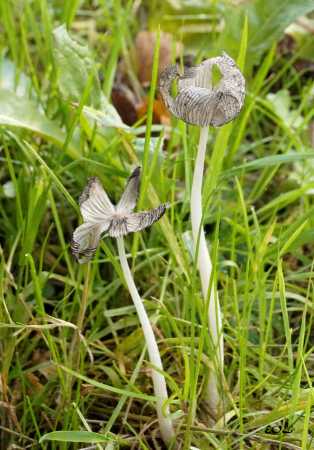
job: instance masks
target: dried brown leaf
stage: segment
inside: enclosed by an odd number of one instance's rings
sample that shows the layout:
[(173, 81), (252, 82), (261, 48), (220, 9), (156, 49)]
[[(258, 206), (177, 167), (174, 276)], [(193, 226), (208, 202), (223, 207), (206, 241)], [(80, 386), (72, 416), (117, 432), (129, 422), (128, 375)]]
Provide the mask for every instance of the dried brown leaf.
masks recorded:
[[(138, 78), (143, 86), (148, 86), (150, 82), (152, 73), (153, 58), (156, 41), (156, 32), (140, 31), (137, 35), (135, 43), (135, 55), (137, 67)], [(172, 56), (173, 38), (171, 34), (162, 32), (160, 35), (159, 67), (159, 74), (170, 64), (171, 64)], [(176, 44), (176, 55), (179, 55), (182, 48), (181, 44)]]

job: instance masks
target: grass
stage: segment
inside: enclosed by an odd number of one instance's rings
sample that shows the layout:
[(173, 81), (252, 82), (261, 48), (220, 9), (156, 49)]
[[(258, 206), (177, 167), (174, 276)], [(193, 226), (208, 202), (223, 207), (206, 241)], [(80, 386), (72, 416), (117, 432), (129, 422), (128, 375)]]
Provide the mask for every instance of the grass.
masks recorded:
[[(191, 257), (191, 227), (188, 207), (198, 131), (173, 119), (161, 152), (157, 144), (153, 158), (148, 143), (161, 132), (152, 119), (158, 55), (156, 51), (151, 95), (140, 86), (141, 95), (148, 95), (148, 127), (143, 121), (130, 129), (95, 127), (80, 113), (96, 87), (91, 73), (75, 108), (60, 89), (60, 68), (55, 57), (52, 29), (67, 22), (73, 38), (88, 45), (97, 64), (104, 93), (110, 94), (123, 55), (132, 79), (137, 77), (133, 58), (135, 34), (143, 27), (134, 11), (137, 2), (67, 2), (36, 0), (22, 4), (22, 15), (17, 2), (0, 2), (0, 15), (2, 60), (0, 74), (0, 159), (0, 341), (1, 357), (0, 448), (47, 449), (111, 448), (115, 440), (118, 448), (163, 449), (158, 432), (149, 366), (136, 313), (123, 280), (114, 240), (105, 239), (90, 266), (77, 266), (69, 250), (70, 235), (79, 222), (77, 200), (89, 176), (98, 175), (113, 200), (118, 199), (132, 167), (142, 161), (144, 185), (140, 202), (143, 209), (168, 200), (172, 206), (163, 220), (144, 233), (128, 236), (126, 245), (133, 274), (158, 338), (170, 399), (170, 408), (176, 420), (178, 448), (223, 449), (313, 449), (313, 274), (313, 185), (313, 151), (307, 130), (313, 118), (312, 79), (293, 66), (294, 56), (279, 55), (275, 44), (262, 54), (260, 64), (246, 70), (248, 89), (245, 109), (235, 123), (218, 131), (210, 130), (204, 189), (205, 230), (210, 241), (214, 273), (223, 313), (226, 359), (224, 384), (227, 388), (226, 415), (217, 425), (211, 420), (204, 402), (204, 388), (211, 360), (207, 321), (197, 272)], [(47, 432), (59, 431), (70, 432), (89, 431), (108, 436), (109, 442), (94, 442), (89, 434), (85, 444), (72, 443), (69, 434), (63, 434), (63, 442), (41, 439)], [(282, 115), (268, 96), (288, 88), (291, 109)], [(158, 16), (158, 5), (153, 2), (147, 9), (149, 24)], [(203, 44), (194, 52), (198, 59), (210, 55), (209, 49)], [(16, 98), (12, 88), (23, 90), (23, 99)], [(290, 111), (295, 111), (299, 121), (289, 122)], [(210, 36), (211, 42), (219, 42), (215, 28)], [(137, 152), (134, 139), (139, 139), (142, 150)], [(30, 96), (36, 106), (36, 114), (30, 105)], [(11, 82), (10, 90), (3, 90)]]

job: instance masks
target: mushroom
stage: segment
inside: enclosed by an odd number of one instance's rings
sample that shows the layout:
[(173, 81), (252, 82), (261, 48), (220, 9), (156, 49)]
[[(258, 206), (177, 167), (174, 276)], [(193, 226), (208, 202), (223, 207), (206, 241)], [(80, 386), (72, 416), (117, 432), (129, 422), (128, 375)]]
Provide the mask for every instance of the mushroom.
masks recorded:
[[(202, 62), (199, 66), (187, 68), (181, 76), (177, 66), (170, 66), (165, 69), (160, 76), (159, 81), (159, 89), (165, 104), (172, 114), (189, 124), (205, 127), (211, 126), (218, 127), (223, 125), (233, 120), (239, 113), (243, 106), (245, 94), (245, 80), (241, 72), (236, 65), (233, 59), (223, 52), (222, 56), (208, 59)], [(215, 65), (219, 68), (222, 77), (220, 81), (216, 86), (212, 87), (212, 70)], [(174, 99), (171, 95), (171, 85), (174, 80), (178, 80), (178, 94)]]
[(80, 208), (84, 222), (74, 231), (71, 244), (72, 253), (80, 263), (88, 262), (93, 256), (104, 232), (109, 236), (116, 238), (120, 262), (124, 277), (140, 321), (148, 351), (149, 359), (154, 368), (152, 370), (152, 377), (156, 402), (156, 408), (161, 435), (165, 443), (169, 444), (174, 437), (174, 432), (171, 419), (169, 417), (168, 394), (160, 355), (152, 327), (140, 296), (138, 292), (129, 267), (125, 251), (123, 236), (129, 233), (145, 229), (161, 218), (164, 214), (168, 205), (162, 204), (152, 210), (135, 213), (133, 211), (136, 205), (139, 193), (140, 181), (140, 167), (137, 167), (130, 176), (120, 200), (116, 206), (112, 204), (98, 178), (94, 177), (90, 179), (79, 200)]
[[(235, 119), (243, 107), (245, 95), (245, 80), (240, 70), (236, 65), (233, 59), (223, 52), (221, 56), (208, 59), (196, 67), (186, 68), (181, 75), (177, 66), (168, 66), (160, 76), (159, 83), (159, 90), (166, 106), (173, 115), (189, 124), (200, 126), (200, 135), (194, 171), (191, 193), (191, 216), (194, 251), (197, 256), (197, 265), (200, 275), (204, 302), (209, 297), (208, 316), (209, 330), (214, 350), (214, 365), (218, 369), (210, 373), (207, 393), (209, 405), (213, 416), (218, 417), (222, 411), (222, 400), (218, 384), (218, 375), (223, 373), (224, 350), (221, 314), (219, 302), (210, 286), (212, 265), (202, 225), (202, 184), (206, 149), (208, 138), (208, 126), (219, 127)], [(220, 80), (214, 87), (212, 81), (212, 71), (214, 66), (218, 66), (221, 76)], [(178, 95), (174, 98), (171, 94), (171, 87), (174, 80), (178, 81)]]

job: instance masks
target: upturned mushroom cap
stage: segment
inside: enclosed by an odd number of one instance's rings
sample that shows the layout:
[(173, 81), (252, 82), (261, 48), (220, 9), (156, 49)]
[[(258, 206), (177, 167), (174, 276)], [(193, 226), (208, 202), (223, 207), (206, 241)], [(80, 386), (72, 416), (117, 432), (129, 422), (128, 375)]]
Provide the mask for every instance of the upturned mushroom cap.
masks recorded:
[[(159, 84), (159, 89), (165, 104), (172, 114), (181, 119), (187, 123), (203, 127), (208, 126), (219, 127), (233, 120), (239, 113), (243, 107), (245, 95), (245, 80), (240, 70), (236, 65), (233, 59), (223, 52), (222, 56), (208, 59), (204, 61), (199, 65), (195, 67), (185, 69), (184, 73), (181, 76), (177, 66), (170, 66), (160, 75)], [(216, 86), (212, 87), (212, 71), (214, 66), (217, 66), (221, 74), (221, 78), (219, 82)], [(178, 81), (178, 94), (174, 99), (171, 95), (171, 88), (172, 82), (177, 79)]]
[(119, 237), (131, 233), (145, 229), (161, 218), (164, 214), (168, 206), (167, 204), (162, 204), (157, 207), (150, 210), (134, 213), (133, 211), (136, 205), (139, 193), (140, 183), (140, 167), (137, 167), (128, 179), (125, 189), (117, 205), (113, 205), (98, 178), (94, 177), (91, 178), (80, 197), (79, 204), (83, 219), (83, 224), (76, 228), (73, 233), (71, 244), (71, 249), (73, 254), (80, 264), (89, 261), (95, 253), (102, 235), (105, 233), (110, 237)]

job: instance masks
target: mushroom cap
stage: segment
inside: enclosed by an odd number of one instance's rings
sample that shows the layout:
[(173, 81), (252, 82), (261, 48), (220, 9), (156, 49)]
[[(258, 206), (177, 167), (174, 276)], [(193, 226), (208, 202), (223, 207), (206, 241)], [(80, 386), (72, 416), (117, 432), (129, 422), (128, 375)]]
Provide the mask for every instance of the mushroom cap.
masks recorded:
[[(239, 113), (243, 107), (245, 95), (245, 79), (233, 59), (223, 52), (222, 56), (208, 59), (197, 66), (185, 69), (184, 73), (180, 76), (177, 66), (170, 66), (160, 76), (159, 88), (164, 101), (169, 110), (177, 117), (183, 120), (187, 123), (204, 127), (209, 126), (219, 127), (233, 120)], [(212, 71), (214, 66), (217, 66), (221, 74), (221, 78), (217, 85), (212, 86)], [(174, 79), (178, 79), (178, 94), (174, 99), (170, 94), (171, 84)]]
[(125, 189), (117, 205), (112, 204), (106, 192), (103, 188), (100, 181), (97, 177), (92, 177), (88, 182), (79, 199), (79, 204), (83, 219), (83, 223), (74, 230), (71, 243), (71, 249), (73, 254), (80, 264), (89, 261), (95, 253), (99, 244), (101, 238), (104, 233), (111, 237), (117, 237), (145, 229), (161, 218), (164, 214), (167, 208), (167, 204), (162, 204), (157, 207), (147, 211), (138, 212), (134, 213), (139, 193), (140, 183), (140, 167), (137, 167), (132, 173), (128, 179)]

